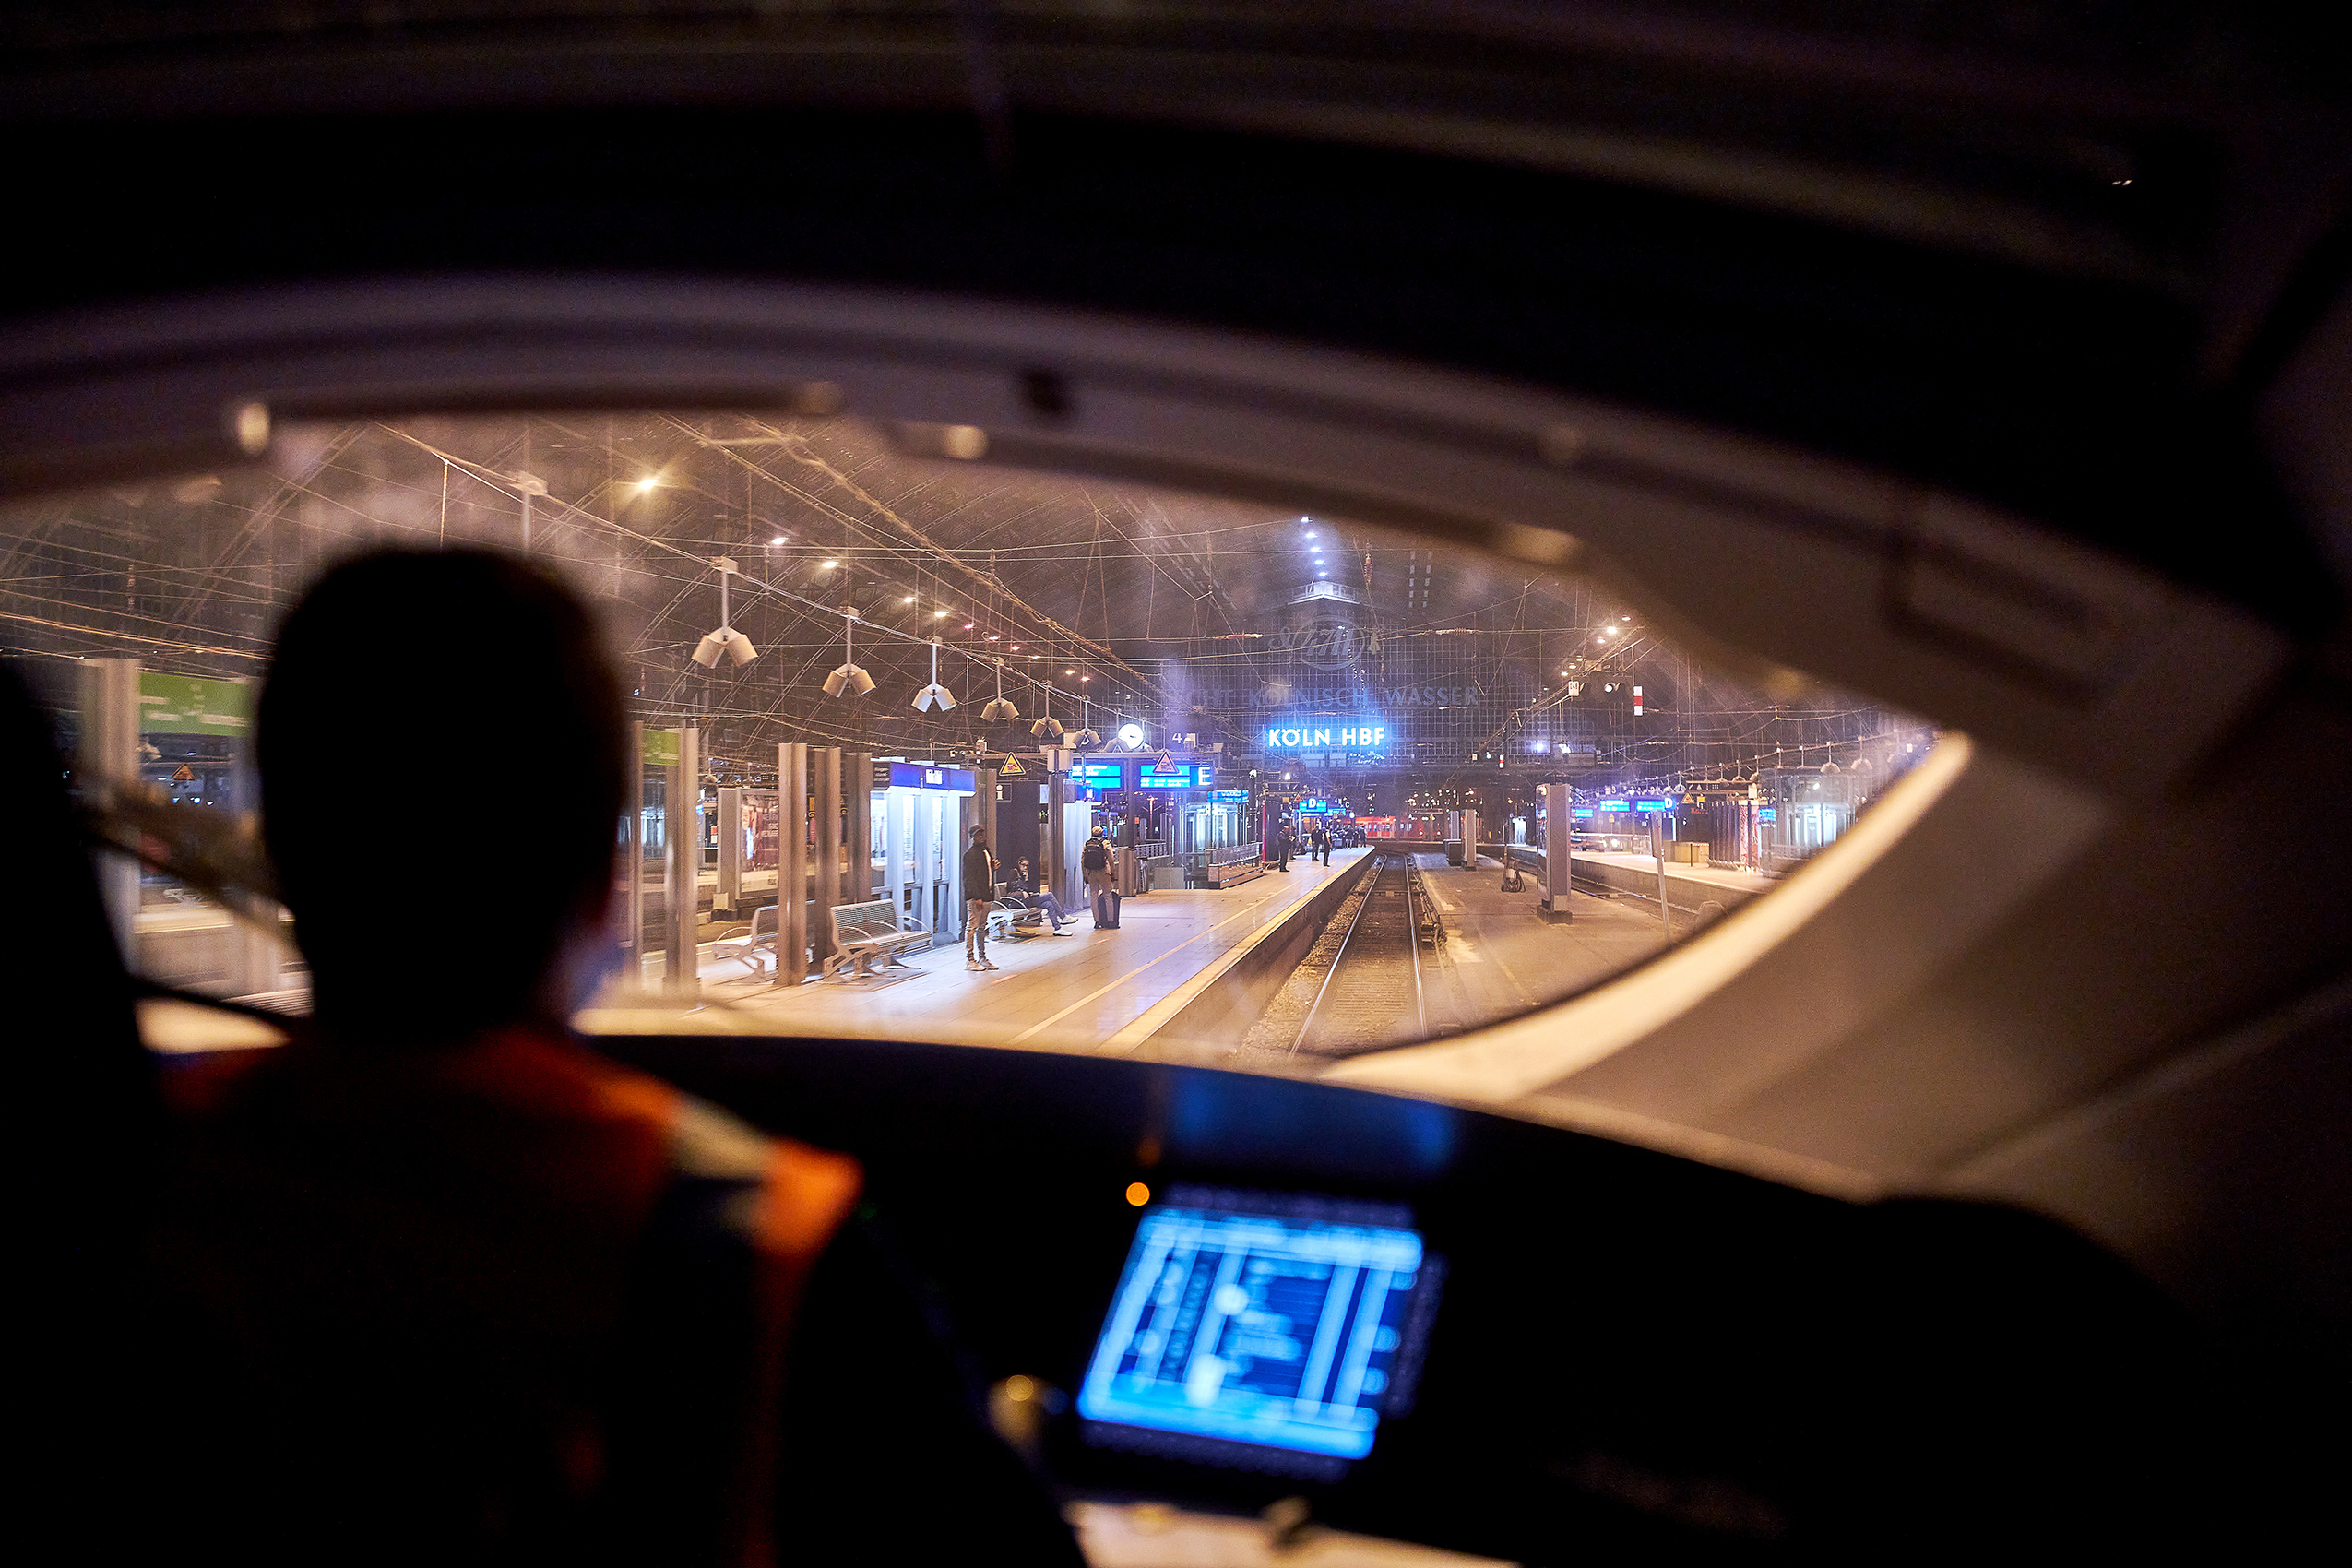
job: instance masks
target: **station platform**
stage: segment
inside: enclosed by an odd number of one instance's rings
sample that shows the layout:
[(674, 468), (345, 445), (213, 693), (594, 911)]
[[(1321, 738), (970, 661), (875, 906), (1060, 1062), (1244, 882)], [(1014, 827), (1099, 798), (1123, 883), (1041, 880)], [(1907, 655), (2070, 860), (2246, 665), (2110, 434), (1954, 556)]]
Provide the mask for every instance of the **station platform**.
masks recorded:
[(1499, 891), (1503, 871), (1499, 861), (1483, 861), (1478, 869), (1452, 865), (1443, 854), (1416, 856), (1424, 887), (1437, 909), (1444, 932), (1432, 970), (1444, 1019), (1431, 1018), (1433, 1033), (1495, 1021), (1560, 999), (1646, 958), (1668, 944), (1656, 906), (1575, 890), (1570, 894), (1567, 921), (1549, 921), (1541, 914), (1539, 881), (1523, 871), (1526, 890), (1514, 894)]
[[(1670, 885), (1679, 881), (1719, 889), (1741, 898), (1755, 897), (1774, 885), (1774, 879), (1755, 872), (1728, 870), (1668, 861), (1665, 869)], [(1646, 854), (1589, 852), (1579, 849), (1573, 858), (1580, 873), (1586, 864), (1655, 877), (1658, 861)]]
[(1348, 873), (1371, 849), (1335, 851), (1328, 868), (1305, 860), (1229, 890), (1167, 888), (1123, 899), (1120, 929), (1096, 931), (1083, 905), (1064, 935), (991, 943), (996, 972), (967, 972), (960, 941), (907, 954), (900, 978), (878, 988), (830, 980), (779, 989), (733, 959), (698, 965), (699, 997), (687, 1007), (642, 991), (609, 993), (576, 1017), (586, 1032), (684, 1031), (909, 1039), (1083, 1051), (1134, 1051), (1164, 1018), (1215, 979), (1224, 966), (1327, 881)]

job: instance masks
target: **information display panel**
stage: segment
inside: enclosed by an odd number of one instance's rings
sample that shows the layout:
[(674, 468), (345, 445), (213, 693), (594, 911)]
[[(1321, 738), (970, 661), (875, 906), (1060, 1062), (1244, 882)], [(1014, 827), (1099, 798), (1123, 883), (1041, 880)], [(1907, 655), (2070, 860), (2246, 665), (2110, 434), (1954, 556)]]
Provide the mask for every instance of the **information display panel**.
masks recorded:
[(1145, 1212), (1076, 1404), (1097, 1440), (1149, 1448), (1118, 1434), (1161, 1433), (1194, 1439), (1194, 1446), (1162, 1451), (1214, 1462), (1253, 1463), (1249, 1451), (1285, 1453), (1339, 1467), (1370, 1454), (1381, 1418), (1408, 1409), (1440, 1268), (1402, 1209), (1330, 1200), (1180, 1188)]

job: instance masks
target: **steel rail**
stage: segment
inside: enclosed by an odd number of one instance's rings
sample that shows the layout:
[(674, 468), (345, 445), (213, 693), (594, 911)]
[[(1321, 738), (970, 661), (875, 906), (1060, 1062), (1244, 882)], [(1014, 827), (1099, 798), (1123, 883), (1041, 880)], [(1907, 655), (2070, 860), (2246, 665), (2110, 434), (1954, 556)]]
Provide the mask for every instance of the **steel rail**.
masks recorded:
[[(1348, 960), (1349, 947), (1363, 917), (1372, 904), (1390, 856), (1382, 855), (1373, 860), (1368, 884), (1321, 983), (1315, 1000), (1286, 1054), (1294, 1057), (1302, 1042), (1309, 1037), (1330, 994), (1331, 985)], [(1404, 858), (1399, 867), (1406, 878), (1405, 888), (1408, 920), (1408, 952), (1413, 980), (1419, 1034), (1426, 1035), (1426, 1014), (1422, 1000), (1419, 933), (1412, 888), (1412, 868), (1409, 857)]]

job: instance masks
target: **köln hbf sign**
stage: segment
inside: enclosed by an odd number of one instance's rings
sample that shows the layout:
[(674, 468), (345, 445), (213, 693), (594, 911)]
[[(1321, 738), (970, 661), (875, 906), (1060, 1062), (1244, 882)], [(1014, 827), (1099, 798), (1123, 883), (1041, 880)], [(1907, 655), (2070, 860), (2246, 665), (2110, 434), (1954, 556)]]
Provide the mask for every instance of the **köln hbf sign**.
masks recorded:
[(1344, 725), (1336, 727), (1276, 727), (1265, 730), (1265, 745), (1269, 750), (1290, 749), (1336, 749), (1359, 752), (1376, 752), (1384, 748), (1385, 725)]

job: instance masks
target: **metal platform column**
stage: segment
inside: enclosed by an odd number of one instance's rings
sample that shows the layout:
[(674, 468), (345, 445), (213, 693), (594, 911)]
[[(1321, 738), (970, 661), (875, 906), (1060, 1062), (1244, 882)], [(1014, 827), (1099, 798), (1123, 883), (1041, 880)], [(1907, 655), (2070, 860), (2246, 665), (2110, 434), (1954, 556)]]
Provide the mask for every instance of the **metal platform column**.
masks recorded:
[(1544, 889), (1539, 901), (1539, 913), (1550, 921), (1567, 921), (1573, 918), (1569, 895), (1571, 885), (1573, 829), (1570, 787), (1562, 782), (1543, 785), (1546, 826), (1544, 836)]
[[(139, 731), (139, 660), (126, 658), (92, 658), (79, 661), (80, 735), (77, 780), (86, 804), (100, 805), (111, 791), (133, 792), (138, 786), (137, 752)], [(140, 869), (136, 858), (116, 850), (101, 850), (93, 856), (101, 894), (125, 964), (137, 969), (136, 918), (140, 897)]]
[(777, 961), (773, 984), (796, 987), (806, 980), (810, 921), (808, 896), (809, 746), (795, 742), (778, 745), (778, 816)]
[(743, 792), (740, 787), (721, 787), (718, 791), (718, 879), (714, 901), (714, 918), (741, 919), (743, 861), (742, 800)]
[(677, 995), (699, 995), (697, 884), (699, 865), (698, 802), (699, 791), (699, 730), (687, 727), (680, 729), (677, 761), (670, 769), (664, 802), (666, 954), (664, 970), (665, 989)]
[(874, 896), (872, 849), (873, 763), (870, 752), (843, 753), (842, 783), (847, 818), (845, 832), (844, 902), (856, 903), (871, 900)]
[(811, 754), (815, 772), (816, 858), (813, 897), (809, 915), (814, 953), (819, 962), (834, 955), (829, 911), (842, 904), (842, 751), (838, 748), (823, 748)]

